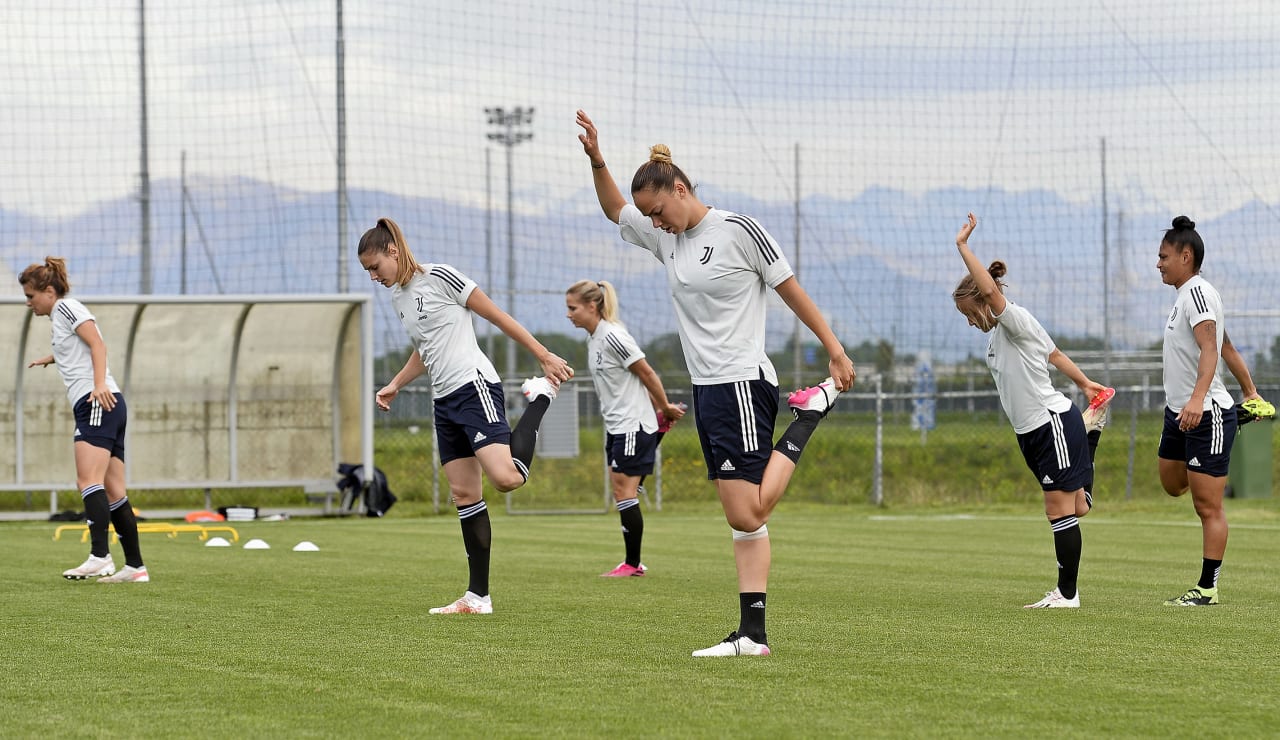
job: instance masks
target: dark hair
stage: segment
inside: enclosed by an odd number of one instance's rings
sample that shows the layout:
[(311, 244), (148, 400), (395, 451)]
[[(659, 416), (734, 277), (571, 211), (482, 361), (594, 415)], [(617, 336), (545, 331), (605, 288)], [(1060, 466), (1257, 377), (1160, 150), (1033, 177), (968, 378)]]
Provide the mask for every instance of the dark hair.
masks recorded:
[(49, 287), (53, 287), (55, 294), (60, 298), (65, 296), (71, 290), (67, 272), (65, 258), (46, 257), (44, 264), (31, 264), (22, 272), (18, 279), (19, 283), (24, 286), (30, 285), (35, 291), (42, 291)]
[(1176, 248), (1180, 251), (1189, 248), (1193, 251), (1194, 271), (1199, 272), (1203, 261), (1204, 253), (1204, 244), (1200, 236), (1195, 230), (1195, 223), (1183, 214), (1173, 219), (1171, 228), (1166, 231), (1163, 237), (1163, 242)]
[[(953, 300), (958, 301), (970, 299), (985, 303), (985, 299), (979, 290), (976, 282), (972, 275), (966, 275), (961, 280), (953, 292)], [(996, 260), (989, 265), (987, 272), (993, 279), (998, 289), (1003, 293), (1003, 289), (1007, 285), (999, 279), (1004, 277), (1007, 272), (1007, 267), (1002, 261)]]
[(649, 160), (638, 169), (633, 177), (631, 188), (632, 193), (649, 190), (664, 191), (673, 191), (677, 181), (682, 182), (691, 194), (695, 188), (685, 173), (673, 163), (670, 150), (666, 145), (657, 144), (651, 147)]
[(400, 228), (391, 218), (383, 217), (378, 220), (375, 226), (364, 233), (360, 240), (357, 251), (358, 256), (370, 253), (386, 254), (394, 244), (398, 250), (398, 265), (397, 282), (402, 288), (422, 269), (411, 252)]

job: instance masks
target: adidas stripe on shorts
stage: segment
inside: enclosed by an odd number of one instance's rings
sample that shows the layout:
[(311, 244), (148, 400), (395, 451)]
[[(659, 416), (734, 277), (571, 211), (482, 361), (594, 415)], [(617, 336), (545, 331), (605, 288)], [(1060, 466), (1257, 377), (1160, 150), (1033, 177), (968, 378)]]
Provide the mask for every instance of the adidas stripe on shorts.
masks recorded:
[(1164, 424), (1158, 450), (1158, 458), (1180, 461), (1186, 463), (1188, 471), (1202, 473), (1216, 477), (1224, 477), (1228, 474), (1230, 455), (1237, 429), (1237, 412), (1234, 406), (1224, 408), (1213, 402), (1205, 408), (1198, 427), (1184, 433), (1179, 427), (1176, 414), (1171, 408), (1165, 407)]
[(630, 476), (645, 476), (653, 473), (655, 463), (657, 444), (657, 435), (640, 430), (621, 434), (606, 433), (606, 451), (611, 471)]
[(779, 389), (762, 377), (756, 380), (710, 385), (694, 385), (693, 390), (693, 412), (710, 480), (723, 479), (740, 479), (759, 484), (772, 452), (774, 425), (779, 406)]
[(124, 460), (127, 419), (127, 408), (122, 394), (114, 393), (116, 403), (110, 412), (106, 411), (98, 402), (90, 400), (90, 394), (85, 394), (72, 405), (75, 422), (74, 440), (86, 442), (96, 447), (109, 450), (112, 457)]
[(1091, 465), (1087, 437), (1080, 410), (1073, 405), (1062, 413), (1049, 412), (1049, 422), (1029, 432), (1017, 435), (1018, 444), (1027, 465), (1040, 484), (1043, 491), (1060, 491), (1071, 492), (1081, 489), (1086, 482)]
[(478, 375), (475, 380), (434, 401), (434, 419), (437, 447), (442, 465), (455, 459), (473, 457), (475, 450), (494, 443), (510, 444), (510, 428), (505, 415), (505, 396), (500, 383), (489, 383)]

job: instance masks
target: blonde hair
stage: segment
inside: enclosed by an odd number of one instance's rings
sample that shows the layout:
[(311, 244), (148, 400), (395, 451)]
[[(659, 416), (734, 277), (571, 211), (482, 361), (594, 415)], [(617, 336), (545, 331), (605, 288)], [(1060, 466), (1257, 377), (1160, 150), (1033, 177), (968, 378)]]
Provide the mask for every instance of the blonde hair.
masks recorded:
[(635, 193), (648, 190), (665, 191), (673, 190), (677, 181), (682, 182), (691, 194), (695, 188), (685, 173), (673, 163), (670, 149), (665, 144), (657, 144), (651, 147), (649, 160), (638, 169), (633, 177), (631, 192)]
[(565, 294), (573, 296), (587, 304), (594, 306), (601, 318), (612, 323), (622, 324), (619, 318), (619, 305), (616, 290), (608, 281), (601, 281), (579, 280), (569, 287)]
[(53, 287), (55, 294), (60, 298), (65, 296), (71, 290), (66, 265), (66, 260), (62, 258), (47, 256), (43, 265), (34, 263), (28, 266), (20, 275), (18, 279), (19, 283), (24, 286), (30, 286), (36, 291), (42, 291), (49, 287)]
[[(953, 292), (953, 300), (957, 303), (966, 300), (974, 300), (982, 304), (986, 302), (972, 275), (966, 275), (961, 280)], [(1000, 280), (1007, 272), (1007, 266), (1001, 261), (992, 261), (987, 270), (988, 274), (993, 278), (998, 290), (1002, 293), (1006, 284)]]
[(358, 257), (370, 253), (387, 254), (392, 244), (398, 248), (398, 269), (396, 281), (403, 288), (418, 273), (425, 270), (416, 260), (405, 239), (399, 226), (389, 216), (378, 219), (376, 226), (365, 232), (360, 240), (357, 252)]

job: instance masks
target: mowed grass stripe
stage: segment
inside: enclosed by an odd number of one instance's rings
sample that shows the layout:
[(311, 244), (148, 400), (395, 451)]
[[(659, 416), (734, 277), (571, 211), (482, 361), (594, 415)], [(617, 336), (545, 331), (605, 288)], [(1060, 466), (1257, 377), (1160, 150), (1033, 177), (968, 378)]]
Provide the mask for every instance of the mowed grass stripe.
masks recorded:
[[(622, 556), (617, 517), (509, 517), (494, 513), (493, 617), (430, 617), (425, 609), (457, 598), (466, 583), (456, 518), (295, 521), (240, 525), (242, 539), (263, 537), (271, 551), (205, 548), (194, 536), (146, 536), (144, 546), (155, 580), (149, 585), (112, 587), (63, 581), (58, 574), (84, 557), (79, 540), (51, 542), (52, 526), (0, 525), (0, 552), (12, 569), (0, 586), (8, 669), (0, 684), (0, 720), (8, 736), (414, 736), (643, 736), (709, 737), (894, 736), (1157, 735), (1187, 731), (1212, 737), (1272, 734), (1280, 710), (1274, 608), (1280, 595), (1279, 544), (1270, 525), (1235, 527), (1223, 573), (1223, 605), (1202, 609), (1165, 608), (1160, 603), (1191, 585), (1199, 568), (1199, 530), (1184, 526), (1190, 510), (1121, 512), (1083, 519), (1082, 610), (1028, 611), (1020, 608), (1053, 586), (1054, 560), (1048, 525), (1032, 514), (886, 520), (867, 508), (784, 506), (770, 524), (775, 564), (769, 596), (771, 659), (693, 660), (687, 653), (722, 638), (738, 619), (728, 528), (714, 508), (646, 514), (645, 578), (600, 579)], [(1261, 502), (1238, 517), (1266, 522), (1276, 506)], [(296, 554), (288, 549), (306, 538), (322, 551)]]

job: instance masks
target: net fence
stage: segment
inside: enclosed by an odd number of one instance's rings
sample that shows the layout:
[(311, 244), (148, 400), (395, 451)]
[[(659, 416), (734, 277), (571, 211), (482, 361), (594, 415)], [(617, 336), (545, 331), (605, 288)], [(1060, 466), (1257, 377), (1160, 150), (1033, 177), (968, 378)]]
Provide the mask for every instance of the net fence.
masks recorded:
[[(983, 383), (985, 340), (954, 310), (949, 293), (964, 272), (951, 241), (967, 211), (981, 219), (971, 243), (980, 257), (1008, 262), (1009, 297), (1032, 310), (1064, 349), (1094, 352), (1081, 362), (1096, 379), (1135, 383), (1160, 369), (1152, 358), (1173, 294), (1153, 269), (1160, 235), (1175, 214), (1191, 215), (1208, 244), (1204, 275), (1224, 294), (1230, 333), (1263, 385), (1280, 382), (1280, 248), (1280, 155), (1273, 129), (1280, 92), (1280, 18), (1268, 2), (1031, 1), (731, 2), (569, 3), (247, 0), (103, 1), (13, 0), (0, 9), (6, 135), (0, 141), (8, 176), (0, 180), (0, 256), (13, 274), (48, 254), (66, 256), (77, 294), (373, 291), (354, 257), (355, 240), (382, 215), (397, 219), (420, 260), (450, 263), (477, 281), (519, 320), (581, 365), (582, 340), (563, 317), (563, 289), (579, 278), (609, 279), (619, 287), (624, 321), (670, 383), (682, 383), (674, 320), (661, 267), (644, 252), (625, 246), (598, 209), (573, 117), (581, 107), (599, 124), (603, 151), (623, 189), (653, 143), (666, 143), (708, 204), (749, 214), (771, 231), (863, 373), (878, 371), (909, 393), (925, 363), (941, 385)], [(795, 318), (775, 299), (767, 335), (785, 384), (812, 383), (826, 367), (807, 332), (794, 350)], [(375, 332), (384, 370), (401, 365), (407, 345), (398, 321), (380, 294)], [(507, 367), (501, 340), (492, 347), (500, 371)], [(534, 372), (532, 357), (521, 355), (518, 374)]]

